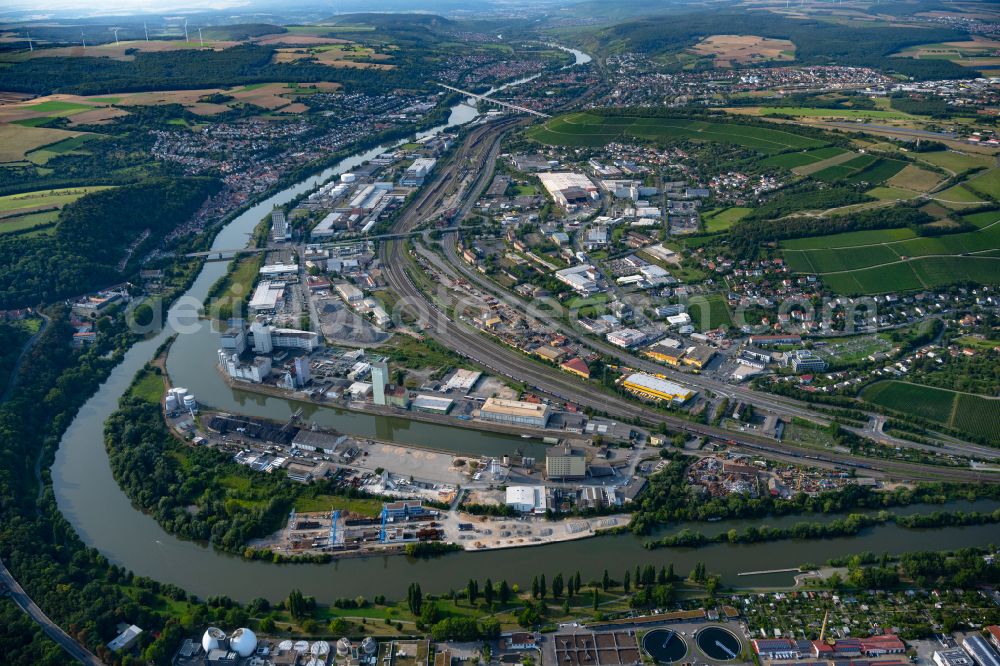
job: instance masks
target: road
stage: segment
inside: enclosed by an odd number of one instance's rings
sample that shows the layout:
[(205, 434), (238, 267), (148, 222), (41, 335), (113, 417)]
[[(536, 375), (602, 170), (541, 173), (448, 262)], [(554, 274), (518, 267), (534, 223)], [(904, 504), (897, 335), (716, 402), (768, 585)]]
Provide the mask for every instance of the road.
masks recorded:
[[(425, 333), (446, 347), (492, 371), (550, 396), (623, 419), (637, 421), (654, 427), (662, 423), (673, 429), (697, 436), (709, 436), (754, 450), (807, 459), (817, 464), (840, 465), (870, 469), (878, 475), (909, 479), (1000, 480), (999, 476), (966, 468), (953, 469), (912, 463), (865, 458), (847, 453), (818, 452), (793, 442), (779, 442), (745, 433), (737, 433), (671, 416), (620, 396), (599, 391), (559, 370), (532, 360), (519, 351), (505, 346), (468, 325), (451, 319), (442, 307), (415, 285), (407, 268), (417, 269), (403, 242), (390, 240), (381, 244), (379, 254), (389, 286), (401, 297), (424, 308), (437, 319), (427, 325)], [(490, 173), (502, 135), (515, 124), (502, 121), (475, 129), (467, 136), (451, 161), (441, 169), (416, 202), (401, 215), (392, 232), (408, 231), (428, 218), (430, 214), (444, 207), (445, 198), (469, 173), (462, 168), (471, 160), (480, 169)], [(755, 394), (752, 403), (769, 404), (773, 399)], [(482, 170), (475, 182), (482, 184), (487, 178)], [(478, 194), (474, 185), (465, 189), (470, 196)], [(734, 387), (720, 383), (725, 392)], [(619, 356), (622, 351), (616, 348), (612, 352)], [(472, 204), (467, 199), (463, 208)]]
[(96, 666), (102, 666), (103, 662), (67, 634), (44, 613), (30, 598), (12, 576), (4, 564), (0, 560), (0, 587), (5, 587), (13, 601), (33, 619), (36, 623), (40, 625), (46, 635), (77, 661), (81, 663)]
[(10, 372), (7, 385), (2, 397), (0, 397), (0, 402), (5, 402), (9, 400), (16, 386), (19, 373), (24, 361), (38, 342), (46, 328), (50, 322), (50, 318), (45, 314), (37, 310), (37, 314), (43, 319), (38, 331), (32, 335), (22, 348)]

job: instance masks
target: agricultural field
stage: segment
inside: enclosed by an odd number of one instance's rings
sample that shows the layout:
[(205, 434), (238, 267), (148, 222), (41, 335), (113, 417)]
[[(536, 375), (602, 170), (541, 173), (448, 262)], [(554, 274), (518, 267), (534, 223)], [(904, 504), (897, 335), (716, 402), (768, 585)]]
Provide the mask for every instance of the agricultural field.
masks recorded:
[(48, 210), (61, 207), (87, 194), (101, 190), (107, 189), (111, 186), (92, 186), (71, 188), (44, 190), (22, 193), (0, 197), (0, 218), (30, 212)]
[(710, 233), (716, 233), (727, 230), (734, 224), (751, 212), (752, 209), (743, 207), (731, 207), (728, 208), (710, 211), (703, 215), (702, 219), (705, 224), (706, 230)]
[(984, 437), (993, 442), (1000, 442), (1000, 399), (953, 391), (898, 381), (883, 381), (871, 385), (862, 392), (861, 397), (868, 402), (904, 413), (922, 417), (965, 432)]
[(330, 40), (338, 43), (327, 43), (304, 47), (280, 48), (274, 53), (274, 63), (292, 63), (306, 60), (318, 62), (331, 67), (386, 70), (394, 69), (395, 65), (384, 62), (368, 62), (372, 61), (386, 61), (391, 60), (391, 55), (378, 53), (369, 47), (340, 40)]
[(881, 201), (900, 201), (912, 199), (918, 197), (920, 193), (905, 189), (893, 187), (878, 186), (866, 192), (867, 195), (874, 197)]
[(951, 150), (943, 150), (930, 152), (913, 154), (913, 158), (947, 170), (953, 173), (958, 173), (976, 167), (989, 167), (995, 163), (991, 156), (967, 153)]
[(815, 178), (829, 183), (836, 182), (854, 183), (867, 182), (873, 184), (879, 184), (895, 176), (907, 166), (907, 162), (864, 154), (853, 158), (845, 162), (831, 166), (810, 175)]
[(683, 118), (635, 117), (606, 117), (585, 113), (574, 113), (550, 119), (542, 125), (529, 130), (528, 136), (538, 142), (553, 145), (586, 146), (602, 146), (612, 141), (625, 137), (641, 138), (653, 140), (683, 139), (713, 141), (738, 145), (767, 154), (777, 153), (793, 149), (817, 148), (826, 145), (823, 141), (782, 129), (746, 125), (735, 122), (712, 122)]
[(29, 127), (13, 124), (0, 124), (0, 164), (11, 162), (23, 162), (31, 152), (46, 146), (52, 146), (64, 141), (79, 137), (82, 133), (59, 129), (36, 127)]
[(789, 40), (768, 38), (752, 35), (720, 35), (707, 36), (689, 50), (696, 55), (711, 57), (716, 67), (731, 67), (735, 64), (742, 65), (765, 62), (780, 61), (791, 61), (795, 59), (795, 44)]
[(0, 236), (8, 234), (21, 233), (33, 230), (31, 234), (40, 234), (47, 230), (44, 228), (51, 226), (58, 220), (59, 211), (45, 211), (47, 212), (32, 213), (6, 217), (0, 217)]
[(952, 209), (957, 209), (968, 208), (978, 206), (988, 202), (979, 195), (971, 191), (963, 184), (959, 184), (951, 187), (940, 192), (935, 193), (931, 198)]
[(918, 236), (908, 229), (875, 230), (792, 240), (781, 243), (785, 258), (792, 271), (819, 274), (829, 288), (842, 293), (874, 293), (937, 286), (963, 280), (992, 284), (1000, 281), (1000, 258), (989, 255), (1000, 248), (1000, 211), (987, 211), (966, 216), (961, 219), (980, 228), (974, 231), (936, 236)]
[(86, 150), (81, 150), (85, 143), (95, 138), (95, 134), (80, 134), (42, 147), (27, 154), (26, 157), (33, 163), (37, 165), (44, 165), (51, 159), (66, 154), (88, 154)]
[(827, 147), (808, 151), (789, 153), (785, 153), (773, 156), (763, 160), (763, 164), (788, 169), (814, 164), (846, 153), (846, 150), (838, 147)]
[(901, 120), (912, 119), (916, 116), (894, 110), (821, 108), (813, 107), (782, 107), (759, 107), (757, 111), (758, 115), (767, 116), (780, 115), (802, 117), (821, 118), (885, 120)]
[(930, 191), (944, 179), (940, 174), (921, 168), (913, 164), (908, 164), (894, 176), (886, 180), (885, 184), (893, 188), (897, 188), (922, 193)]
[(1000, 199), (1000, 169), (991, 169), (975, 175), (964, 183), (966, 188), (976, 193), (995, 199)]

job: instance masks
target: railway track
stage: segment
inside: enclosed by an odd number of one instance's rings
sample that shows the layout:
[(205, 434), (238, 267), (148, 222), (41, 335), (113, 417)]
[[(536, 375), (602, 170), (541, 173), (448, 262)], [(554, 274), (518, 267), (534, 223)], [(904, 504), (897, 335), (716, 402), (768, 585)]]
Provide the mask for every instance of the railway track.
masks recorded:
[[(388, 240), (379, 247), (380, 257), (388, 282), (397, 295), (414, 303), (420, 303), (439, 320), (424, 333), (446, 347), (495, 373), (523, 383), (540, 393), (615, 417), (653, 427), (663, 424), (672, 429), (695, 436), (718, 439), (737, 447), (791, 460), (807, 461), (818, 466), (863, 470), (872, 475), (898, 479), (1000, 482), (1000, 475), (984, 471), (869, 458), (846, 453), (823, 453), (792, 442), (777, 443), (772, 440), (695, 423), (654, 410), (616, 395), (595, 390), (560, 371), (534, 362), (518, 351), (490, 339), (470, 326), (453, 320), (415, 284), (408, 270), (419, 270), (401, 240)], [(469, 206), (490, 173), (503, 135), (522, 121), (507, 120), (477, 128), (470, 133), (449, 162), (414, 206), (401, 215), (392, 229), (392, 233), (404, 233), (425, 220), (427, 215), (441, 208), (446, 190), (467, 174), (457, 168), (470, 159), (478, 164), (479, 172), (463, 207)]]

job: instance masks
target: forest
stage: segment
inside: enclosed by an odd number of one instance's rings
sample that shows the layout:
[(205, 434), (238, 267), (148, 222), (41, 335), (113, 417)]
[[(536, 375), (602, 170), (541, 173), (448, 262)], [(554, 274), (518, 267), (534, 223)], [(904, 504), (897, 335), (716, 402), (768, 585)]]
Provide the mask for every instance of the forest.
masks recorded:
[(411, 88), (424, 79), (409, 67), (387, 70), (336, 68), (314, 62), (272, 63), (276, 46), (241, 45), (219, 51), (187, 50), (139, 53), (130, 61), (85, 57), (55, 57), (33, 58), (0, 68), (0, 89), (42, 95), (58, 92), (86, 95), (158, 90), (213, 88), (274, 81), (293, 82), (328, 81), (350, 84), (353, 90), (372, 92), (388, 91), (398, 87)]
[[(142, 246), (156, 244), (182, 221), (190, 218), (206, 199), (218, 189), (219, 181), (203, 178), (157, 179), (89, 194), (66, 206), (61, 212), (53, 236), (9, 237), (0, 240), (0, 308), (32, 306), (51, 302), (111, 285), (121, 281), (126, 273), (117, 269), (130, 246), (146, 231), (150, 231)], [(141, 246), (133, 255), (140, 256)]]
[(963, 38), (961, 32), (945, 28), (871, 27), (857, 28), (815, 19), (786, 18), (769, 13), (711, 11), (672, 16), (668, 19), (661, 17), (644, 18), (626, 22), (598, 31), (594, 37), (605, 49), (615, 45), (624, 45), (626, 50), (658, 55), (690, 47), (702, 38), (717, 34), (755, 35), (772, 38), (790, 39), (796, 46), (796, 61), (810, 65), (832, 64), (869, 67), (893, 71), (918, 79), (971, 78), (978, 76), (978, 72), (947, 60), (924, 60), (889, 57), (901, 49), (920, 44), (952, 41)]

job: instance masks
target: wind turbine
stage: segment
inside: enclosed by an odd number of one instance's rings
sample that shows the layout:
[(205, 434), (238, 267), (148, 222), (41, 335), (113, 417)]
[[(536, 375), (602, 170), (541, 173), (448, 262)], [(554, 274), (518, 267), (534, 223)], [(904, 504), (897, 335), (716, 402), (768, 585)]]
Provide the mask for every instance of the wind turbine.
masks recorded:
[(84, 51), (86, 48), (85, 35), (83, 31), (81, 31), (82, 44)]
[(185, 17), (184, 24), (185, 43), (186, 42), (188, 41), (188, 21)]
[(144, 26), (145, 40), (148, 44), (149, 40), (148, 29), (146, 22), (144, 22)]
[(118, 33), (120, 29), (121, 28), (115, 27), (117, 28), (112, 28), (112, 29), (114, 33), (116, 45), (117, 47), (119, 44)]
[(202, 35), (202, 29), (200, 26), (198, 29), (200, 45), (203, 49), (204, 43)]
[(29, 51), (33, 52), (33, 45), (32, 40), (29, 33), (26, 32), (26, 36), (28, 41), (29, 47)]

